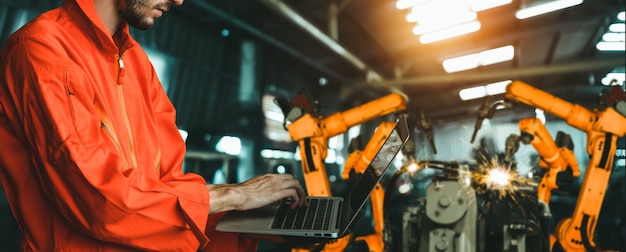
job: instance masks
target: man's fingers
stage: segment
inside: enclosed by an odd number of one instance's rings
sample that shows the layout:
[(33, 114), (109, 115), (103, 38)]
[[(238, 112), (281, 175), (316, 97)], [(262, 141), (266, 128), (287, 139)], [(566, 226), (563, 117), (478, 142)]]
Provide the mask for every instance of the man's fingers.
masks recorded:
[(240, 185), (247, 193), (249, 201), (244, 203), (246, 209), (253, 208), (274, 203), (285, 198), (292, 198), (291, 207), (293, 208), (306, 205), (305, 192), (299, 181), (294, 178), (291, 174), (264, 174), (241, 183)]
[(307, 204), (306, 198), (305, 197), (306, 195), (303, 189), (300, 185), (299, 182), (296, 188), (296, 192), (297, 190), (298, 195), (300, 195), (300, 199), (301, 199), (299, 202), (299, 206), (306, 206)]
[(291, 194), (292, 200), (293, 200), (291, 204), (292, 207), (299, 206), (304, 206), (306, 205), (306, 201), (304, 189), (303, 189), (298, 181), (294, 179), (290, 180), (283, 184), (284, 188), (291, 191), (288, 193)]

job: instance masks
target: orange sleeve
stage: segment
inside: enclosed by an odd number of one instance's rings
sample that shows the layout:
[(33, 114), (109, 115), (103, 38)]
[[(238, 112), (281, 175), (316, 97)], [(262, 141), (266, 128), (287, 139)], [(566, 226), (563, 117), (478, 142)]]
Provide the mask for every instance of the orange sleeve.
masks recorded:
[(258, 241), (256, 240), (243, 238), (237, 233), (222, 232), (214, 229), (223, 216), (225, 212), (221, 213), (210, 215), (207, 223), (206, 232), (211, 241), (204, 247), (203, 251), (206, 252), (243, 252), (258, 251)]
[[(203, 231), (209, 210), (209, 195), (203, 179), (196, 175), (176, 174), (177, 157), (184, 148), (182, 140), (169, 142), (173, 136), (164, 136), (164, 148), (176, 152), (165, 156), (163, 166), (170, 166), (162, 182), (157, 176), (147, 176), (138, 169), (126, 169), (110, 140), (105, 139), (90, 90), (68, 91), (68, 86), (97, 86), (77, 64), (68, 60), (60, 43), (35, 39), (25, 39), (14, 45), (5, 60), (4, 74), (17, 115), (12, 121), (14, 130), (20, 133), (33, 151), (33, 164), (39, 177), (33, 183), (40, 183), (50, 201), (77, 230), (100, 240), (147, 250), (176, 250), (195, 251), (200, 245), (190, 226), (190, 221)], [(171, 116), (162, 122), (172, 128)]]

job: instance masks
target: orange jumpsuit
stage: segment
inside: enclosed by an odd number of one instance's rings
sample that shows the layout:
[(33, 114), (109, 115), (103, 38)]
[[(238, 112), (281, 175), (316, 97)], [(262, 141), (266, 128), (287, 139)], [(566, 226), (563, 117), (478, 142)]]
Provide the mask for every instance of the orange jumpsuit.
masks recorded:
[(256, 250), (257, 242), (240, 238), (237, 234), (216, 232), (213, 228), (220, 215), (209, 217), (209, 194), (201, 176), (181, 172), (185, 146), (175, 123), (175, 110), (163, 89), (145, 53), (131, 36), (127, 24), (112, 39), (96, 13), (93, 0), (65, 0), (61, 7), (44, 13), (12, 35), (4, 46), (0, 60), (0, 179), (23, 236), (22, 251), (196, 251), (208, 244), (205, 251), (233, 251)]

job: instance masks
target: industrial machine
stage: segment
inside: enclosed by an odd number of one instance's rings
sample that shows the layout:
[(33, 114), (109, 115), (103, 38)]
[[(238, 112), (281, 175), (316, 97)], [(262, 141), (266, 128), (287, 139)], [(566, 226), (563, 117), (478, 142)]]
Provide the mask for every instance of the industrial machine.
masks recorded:
[[(507, 86), (505, 103), (512, 102), (519, 102), (538, 108), (563, 120), (569, 125), (587, 134), (586, 151), (590, 157), (575, 208), (571, 217), (561, 220), (557, 226), (550, 247), (550, 251), (600, 251), (593, 240), (595, 229), (614, 161), (617, 139), (626, 133), (626, 101), (624, 91), (615, 88), (610, 91), (599, 109), (589, 110), (577, 104), (572, 104), (520, 81), (515, 81)], [(520, 123), (521, 137), (523, 141), (532, 143), (543, 159), (540, 163), (542, 168), (548, 169), (543, 178), (538, 189), (539, 199), (544, 202), (549, 202), (552, 190), (558, 188), (560, 177), (565, 179), (570, 171), (573, 177), (580, 175), (576, 163), (566, 141), (556, 140), (562, 144), (556, 146), (543, 126), (533, 119), (523, 119)], [(483, 106), (478, 114), (478, 118), (472, 140), (484, 119), (493, 115)], [(514, 139), (511, 145), (509, 152), (516, 148)]]
[[(471, 175), (468, 165), (454, 162), (428, 161), (421, 161), (417, 163), (420, 170), (427, 167), (444, 171), (440, 174), (436, 175), (426, 189), (426, 197), (418, 199), (418, 205), (409, 207), (403, 214), (402, 252), (422, 251), (441, 252), (471, 252), (478, 251), (477, 234), (478, 212), (476, 194), (468, 179)], [(398, 171), (397, 175), (405, 171)]]
[[(531, 144), (540, 156), (539, 165), (545, 171), (537, 188), (537, 194), (539, 203), (543, 208), (543, 219), (541, 229), (546, 231), (549, 230), (549, 223), (551, 215), (549, 207), (552, 191), (564, 186), (572, 184), (575, 178), (580, 177), (580, 172), (576, 158), (573, 153), (573, 143), (569, 135), (561, 131), (557, 132), (556, 142), (552, 139), (544, 125), (538, 118), (524, 118), (519, 121), (520, 136), (512, 135), (507, 138), (506, 151), (507, 158), (511, 156), (515, 153), (520, 142), (524, 144)], [(556, 238), (553, 234), (543, 238), (550, 242), (547, 249), (552, 248)], [(550, 233), (545, 232), (546, 235)]]
[[(558, 189), (563, 186), (570, 185), (576, 178), (580, 176), (580, 172), (576, 158), (573, 152), (574, 147), (570, 135), (560, 131), (557, 132), (556, 142), (552, 138), (542, 121), (539, 118), (521, 118), (518, 123), (520, 131), (520, 135), (512, 134), (506, 138), (505, 145), (505, 154), (503, 162), (510, 165), (514, 162), (512, 158), (519, 148), (520, 143), (526, 144), (531, 144), (540, 156), (538, 164), (545, 171), (537, 187), (537, 198), (540, 209), (537, 210), (536, 215), (540, 215), (541, 219), (540, 229), (543, 234), (542, 240), (548, 242), (541, 242), (543, 250), (548, 251), (555, 241), (555, 236), (548, 233), (550, 220), (552, 215), (549, 207), (552, 191)], [(480, 127), (480, 124), (483, 119), (492, 117), (498, 105), (505, 104), (508, 109), (513, 105), (508, 101), (501, 101), (491, 104), (488, 101), (481, 106), (478, 113), (479, 117), (478, 123), (473, 134), (475, 138), (476, 132)], [(505, 229), (503, 239), (511, 234), (512, 229)]]
[(450, 162), (431, 160), (431, 161), (417, 161), (418, 171), (428, 167), (436, 172), (426, 189), (425, 196), (416, 200), (417, 204), (408, 207), (402, 214), (402, 252), (419, 251), (440, 252), (491, 251), (538, 251), (540, 246), (538, 219), (535, 214), (538, 210), (536, 197), (528, 197), (531, 191), (527, 182), (520, 179), (513, 179), (512, 172), (504, 164), (496, 163), (474, 164), (462, 164), (455, 161)]

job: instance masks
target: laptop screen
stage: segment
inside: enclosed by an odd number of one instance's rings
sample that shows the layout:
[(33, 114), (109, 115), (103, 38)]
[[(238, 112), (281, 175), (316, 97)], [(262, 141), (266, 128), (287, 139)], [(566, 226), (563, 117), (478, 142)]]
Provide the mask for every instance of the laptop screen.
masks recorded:
[(360, 209), (364, 204), (390, 164), (394, 159), (405, 143), (408, 139), (409, 136), (406, 118), (403, 114), (394, 128), (390, 133), (373, 159), (349, 194), (346, 198), (349, 206), (346, 210), (350, 212), (345, 216), (350, 223), (352, 218), (356, 215), (354, 211)]

